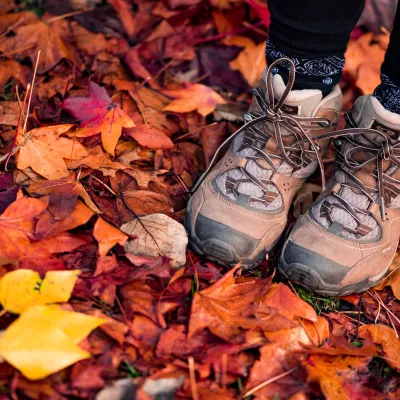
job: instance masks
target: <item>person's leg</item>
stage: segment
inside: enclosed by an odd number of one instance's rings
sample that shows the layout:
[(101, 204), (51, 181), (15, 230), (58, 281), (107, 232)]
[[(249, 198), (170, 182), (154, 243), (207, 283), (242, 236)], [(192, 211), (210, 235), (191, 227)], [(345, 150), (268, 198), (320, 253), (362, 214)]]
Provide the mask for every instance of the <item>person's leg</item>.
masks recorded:
[[(267, 50), (267, 61), (269, 65), (277, 59), (284, 57), (292, 58), (296, 66), (296, 74), (295, 89), (319, 89), (325, 94), (329, 93), (334, 86), (340, 81), (344, 62), (344, 56), (351, 32), (359, 19), (366, 0), (301, 0), (268, 0), (268, 6), (271, 13), (271, 20)], [(287, 78), (288, 70), (281, 66), (277, 72)]]
[(395, 113), (400, 114), (400, 6), (398, 6), (392, 32), (390, 38), (388, 49), (385, 56), (385, 60), (381, 68), (381, 84), (374, 90), (374, 95), (385, 108), (390, 111)]

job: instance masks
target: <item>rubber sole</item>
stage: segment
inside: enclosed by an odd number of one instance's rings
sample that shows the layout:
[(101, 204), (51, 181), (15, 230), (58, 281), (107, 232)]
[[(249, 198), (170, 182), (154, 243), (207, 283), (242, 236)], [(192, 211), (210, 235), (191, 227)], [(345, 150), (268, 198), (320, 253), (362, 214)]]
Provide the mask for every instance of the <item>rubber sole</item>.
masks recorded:
[(294, 263), (287, 265), (281, 257), (278, 267), (278, 270), (281, 275), (292, 282), (321, 295), (329, 297), (334, 296), (344, 296), (352, 294), (364, 292), (377, 285), (385, 276), (390, 267), (385, 272), (382, 277), (377, 281), (370, 281), (368, 278), (353, 284), (344, 286), (327, 284), (316, 271), (302, 264)]
[(241, 261), (243, 269), (252, 269), (256, 267), (264, 261), (265, 261), (267, 253), (271, 252), (276, 242), (269, 249), (265, 249), (260, 252), (252, 259), (241, 258), (237, 253), (234, 247), (223, 241), (213, 238), (208, 238), (207, 240), (201, 241), (195, 234), (191, 224), (191, 202), (188, 202), (187, 212), (185, 217), (184, 224), (189, 236), (189, 245), (195, 252), (211, 261), (231, 269)]

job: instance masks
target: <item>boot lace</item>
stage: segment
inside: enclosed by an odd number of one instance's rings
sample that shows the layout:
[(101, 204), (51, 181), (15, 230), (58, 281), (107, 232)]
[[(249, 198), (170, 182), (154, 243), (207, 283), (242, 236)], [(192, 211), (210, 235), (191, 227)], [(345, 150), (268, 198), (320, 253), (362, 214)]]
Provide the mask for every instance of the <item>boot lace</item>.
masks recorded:
[[(400, 180), (394, 178), (386, 172), (400, 167), (400, 142), (392, 144), (389, 134), (379, 130), (364, 128), (359, 128), (350, 113), (345, 115), (349, 128), (319, 136), (316, 140), (324, 139), (335, 136), (334, 144), (337, 154), (336, 168), (346, 176), (346, 182), (341, 183), (341, 187), (348, 187), (357, 193), (361, 193), (367, 197), (370, 202), (379, 204), (382, 220), (386, 220), (386, 206), (390, 205), (391, 201), (400, 194), (400, 190), (395, 184), (400, 184)], [(335, 207), (340, 208), (352, 216), (358, 225), (355, 229), (345, 226), (341, 228), (359, 237), (366, 236), (373, 228), (363, 223), (357, 214), (373, 216), (372, 212), (352, 205), (338, 193), (333, 191), (329, 193), (338, 201), (334, 203), (325, 200), (321, 206), (320, 216), (327, 218), (329, 222), (333, 224), (332, 212)], [(355, 175), (358, 171), (363, 170), (368, 173), (366, 166), (375, 161), (376, 168), (372, 171), (372, 176), (375, 180), (375, 186), (369, 186), (362, 182)], [(347, 142), (349, 146), (343, 146)]]
[[(249, 112), (244, 116), (246, 123), (223, 142), (216, 152), (207, 169), (194, 187), (192, 193), (196, 190), (209, 172), (217, 159), (221, 150), (236, 137), (245, 130), (245, 135), (239, 151), (248, 148), (256, 151), (255, 155), (245, 156), (245, 160), (265, 161), (270, 168), (266, 168), (261, 164), (257, 163), (262, 169), (270, 169), (278, 173), (278, 169), (274, 160), (285, 161), (295, 171), (307, 166), (313, 161), (317, 161), (321, 171), (323, 188), (325, 188), (324, 168), (321, 156), (319, 153), (320, 147), (308, 132), (312, 130), (330, 127), (330, 122), (327, 118), (311, 117), (305, 117), (287, 114), (281, 109), (295, 82), (295, 66), (289, 58), (282, 58), (271, 64), (267, 71), (266, 82), (267, 103), (263, 90), (259, 88), (253, 89), (256, 111)], [(277, 194), (268, 190), (267, 185), (273, 183), (266, 179), (260, 179), (243, 167), (239, 167), (241, 171), (248, 179), (237, 180), (227, 177), (226, 188), (231, 192), (238, 194), (238, 184), (251, 181), (262, 190), (263, 196), (254, 200), (270, 202), (274, 200)], [(280, 98), (276, 102), (272, 80), (272, 70), (278, 65), (285, 63), (289, 68), (289, 79), (286, 87)], [(270, 138), (274, 138), (277, 145), (277, 152), (267, 153), (264, 148)], [(266, 123), (272, 129), (264, 129)], [(285, 135), (282, 134), (282, 127), (285, 131)]]

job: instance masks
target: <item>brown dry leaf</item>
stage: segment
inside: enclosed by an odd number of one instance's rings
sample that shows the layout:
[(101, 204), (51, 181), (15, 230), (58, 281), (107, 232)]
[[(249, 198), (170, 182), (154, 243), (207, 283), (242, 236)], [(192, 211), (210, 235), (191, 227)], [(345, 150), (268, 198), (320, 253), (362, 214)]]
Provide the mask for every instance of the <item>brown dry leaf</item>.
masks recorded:
[[(129, 93), (136, 103), (139, 110), (141, 119), (144, 119), (140, 123), (144, 122), (151, 127), (155, 128), (169, 136), (179, 131), (180, 127), (179, 124), (167, 116), (163, 109), (169, 104), (169, 98), (157, 91), (147, 87), (139, 87), (139, 83), (123, 80), (118, 80), (114, 82), (117, 89), (121, 91), (128, 91)], [(126, 111), (132, 118), (134, 117), (130, 112)], [(124, 102), (124, 107), (130, 103)]]
[(367, 332), (371, 333), (373, 342), (382, 346), (385, 357), (386, 362), (393, 368), (400, 370), (400, 340), (393, 329), (387, 325), (364, 325), (359, 328), (359, 333), (361, 337), (365, 337)]
[(4, 39), (0, 45), (0, 49), (4, 52), (9, 52), (18, 49), (27, 48), (19, 54), (28, 56), (31, 60), (32, 65), (35, 65), (37, 57), (38, 50), (41, 50), (41, 55), (39, 59), (37, 73), (42, 74), (48, 71), (54, 67), (63, 59), (75, 62), (74, 50), (62, 37), (63, 30), (59, 20), (51, 23), (47, 23), (41, 20), (35, 20), (26, 25), (20, 26), (13, 30), (17, 35)]
[[(18, 102), (10, 101), (4, 101), (0, 102), (0, 125), (2, 124), (6, 125), (17, 126), (20, 113), (20, 108)], [(1, 70), (1, 65), (0, 67), (0, 72)]]
[(99, 217), (94, 227), (93, 234), (95, 238), (99, 244), (99, 253), (100, 257), (104, 257), (112, 247), (114, 247), (117, 243), (123, 246), (129, 237), (116, 228)]
[(380, 284), (374, 287), (374, 290), (381, 290), (387, 286), (391, 286), (393, 293), (398, 300), (400, 300), (400, 267), (397, 267), (397, 268), (389, 272), (389, 273)]
[(172, 266), (176, 268), (183, 266), (186, 262), (186, 247), (188, 243), (187, 235), (184, 227), (173, 219), (163, 214), (151, 214), (131, 221), (122, 225), (121, 230), (129, 235), (136, 236), (136, 239), (128, 241), (125, 245), (125, 251), (134, 255), (157, 256), (161, 255), (170, 258)]
[(14, 79), (20, 83), (24, 88), (28, 84), (31, 73), (28, 68), (23, 66), (14, 60), (0, 60), (0, 88), (4, 87), (10, 79)]
[(86, 149), (76, 140), (65, 137), (59, 137), (71, 129), (73, 125), (67, 124), (37, 128), (26, 133), (24, 137), (20, 135), (17, 139), (17, 144), (22, 146), (17, 157), (17, 167), (22, 170), (30, 167), (36, 172), (46, 178), (52, 180), (60, 179), (68, 176), (69, 172), (65, 160), (74, 160), (79, 159), (87, 155)]
[(170, 111), (180, 113), (185, 113), (196, 110), (202, 115), (206, 116), (214, 111), (217, 104), (226, 104), (226, 101), (216, 92), (207, 86), (200, 84), (188, 84), (186, 88), (171, 90), (164, 90), (163, 93), (175, 99), (170, 102), (164, 109), (164, 111)]
[(15, 31), (19, 27), (29, 23), (37, 21), (38, 18), (33, 12), (26, 11), (14, 13), (4, 14), (0, 16), (0, 32), (1, 34), (9, 30)]
[(230, 66), (232, 70), (239, 70), (250, 85), (253, 86), (261, 76), (266, 67), (265, 51), (266, 41), (256, 45), (252, 40), (245, 37), (237, 36), (229, 36), (224, 40), (224, 44), (239, 46), (244, 48), (235, 60), (230, 62)]

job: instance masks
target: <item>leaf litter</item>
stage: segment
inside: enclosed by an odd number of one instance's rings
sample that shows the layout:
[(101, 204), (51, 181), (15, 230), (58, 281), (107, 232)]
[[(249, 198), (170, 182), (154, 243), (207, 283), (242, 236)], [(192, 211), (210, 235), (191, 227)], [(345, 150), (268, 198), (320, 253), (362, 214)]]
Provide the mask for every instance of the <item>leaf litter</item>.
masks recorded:
[[(182, 399), (313, 399), (396, 399), (400, 397), (400, 279), (398, 255), (384, 281), (370, 292), (337, 299), (322, 298), (281, 280), (274, 272), (276, 259), (265, 261), (256, 271), (242, 272), (239, 266), (229, 271), (187, 250), (187, 239), (182, 223), (192, 187), (226, 136), (238, 127), (241, 111), (250, 104), (252, 86), (264, 69), (264, 52), (270, 18), (267, 6), (258, 0), (205, 2), (197, 0), (144, 1), (134, 5), (130, 0), (88, 1), (0, 1), (0, 140), (0, 306), (0, 376), (1, 398), (42, 399), (121, 399), (124, 393), (139, 400), (163, 397)], [(361, 93), (369, 93), (379, 80), (379, 67), (388, 43), (388, 33), (357, 32), (349, 45), (343, 82), (345, 109)], [(292, 221), (309, 206), (321, 188), (318, 176), (297, 197)], [(326, 157), (326, 171), (331, 171), (332, 158)]]

